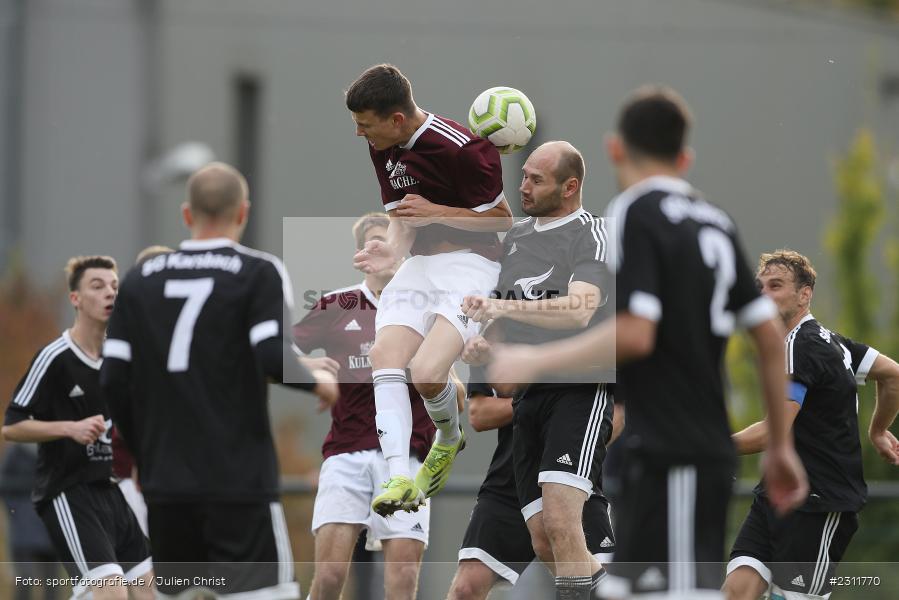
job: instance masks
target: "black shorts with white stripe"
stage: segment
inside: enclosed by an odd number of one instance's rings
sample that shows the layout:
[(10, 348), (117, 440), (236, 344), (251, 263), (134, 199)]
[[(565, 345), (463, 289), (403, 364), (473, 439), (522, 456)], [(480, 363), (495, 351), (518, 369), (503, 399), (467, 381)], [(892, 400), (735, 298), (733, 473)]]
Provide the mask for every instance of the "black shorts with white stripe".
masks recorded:
[(722, 563), (727, 510), (732, 491), (734, 464), (728, 461), (719, 461), (697, 464), (673, 464), (660, 462), (659, 457), (641, 455), (626, 448), (622, 460), (622, 486), (615, 505), (617, 545), (614, 562), (606, 567), (610, 574), (606, 596), (600, 587), (600, 597), (618, 597), (619, 592), (635, 596), (658, 594), (674, 597), (702, 598), (708, 595), (715, 598), (723, 580)]
[[(488, 493), (479, 495), (468, 524), (459, 553), (459, 560), (480, 560), (500, 577), (514, 585), (535, 556), (529, 531), (517, 504), (511, 504), (507, 498)], [(615, 551), (615, 537), (611, 527), (608, 502), (601, 495), (593, 495), (583, 506), (583, 527), (589, 552), (603, 562)]]
[(46, 527), (60, 559), (70, 576), (76, 578), (93, 580), (119, 575), (130, 581), (148, 572), (152, 567), (149, 543), (141, 530), (139, 523), (117, 485), (107, 481), (73, 485), (50, 500), (39, 504), (37, 510)]
[(777, 516), (765, 496), (756, 496), (734, 544), (727, 569), (728, 574), (742, 566), (750, 567), (759, 573), (769, 584), (773, 583), (782, 590), (824, 597), (831, 592), (830, 580), (852, 537), (858, 528), (857, 514), (850, 512), (812, 512), (796, 511), (782, 518)]
[(148, 522), (159, 591), (163, 596), (174, 596), (192, 587), (205, 587), (218, 596), (254, 592), (253, 597), (278, 599), (299, 597), (299, 584), (295, 581), (293, 560), (283, 508), (279, 502), (148, 502)]
[(589, 495), (601, 492), (602, 462), (605, 456), (605, 444), (611, 436), (613, 399), (605, 384), (538, 384), (528, 388), (515, 400), (513, 423), (513, 458), (518, 497), (525, 520), (542, 510), (541, 487), (542, 483), (557, 483), (579, 488)]

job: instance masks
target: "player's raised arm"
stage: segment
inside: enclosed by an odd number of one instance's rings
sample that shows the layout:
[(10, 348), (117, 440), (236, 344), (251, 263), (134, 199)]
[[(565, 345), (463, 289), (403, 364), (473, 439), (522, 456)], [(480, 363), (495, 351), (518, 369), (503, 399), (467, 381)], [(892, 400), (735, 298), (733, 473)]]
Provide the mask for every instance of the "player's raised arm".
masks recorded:
[(409, 254), (416, 237), (416, 227), (412, 225), (411, 221), (398, 217), (398, 209), (394, 209), (387, 212), (390, 218), (385, 240), (376, 239), (370, 240), (354, 256), (354, 267), (364, 273), (369, 274), (379, 273), (395, 265), (398, 260)]

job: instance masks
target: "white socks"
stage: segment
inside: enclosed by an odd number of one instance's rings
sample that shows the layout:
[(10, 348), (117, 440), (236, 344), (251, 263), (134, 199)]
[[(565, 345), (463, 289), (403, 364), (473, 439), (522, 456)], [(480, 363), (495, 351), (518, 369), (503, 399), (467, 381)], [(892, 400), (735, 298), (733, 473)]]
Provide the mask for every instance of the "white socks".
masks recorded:
[(376, 409), (376, 425), (378, 430), (379, 442), (384, 456), (388, 463), (390, 477), (400, 476), (411, 477), (409, 465), (409, 452), (413, 421), (409, 393), (404, 369), (380, 369), (372, 371)]
[(435, 398), (423, 398), (426, 409), (437, 428), (436, 442), (442, 445), (451, 445), (457, 443), (460, 437), (459, 426), (459, 417), (456, 386), (452, 381), (448, 381), (442, 391)]

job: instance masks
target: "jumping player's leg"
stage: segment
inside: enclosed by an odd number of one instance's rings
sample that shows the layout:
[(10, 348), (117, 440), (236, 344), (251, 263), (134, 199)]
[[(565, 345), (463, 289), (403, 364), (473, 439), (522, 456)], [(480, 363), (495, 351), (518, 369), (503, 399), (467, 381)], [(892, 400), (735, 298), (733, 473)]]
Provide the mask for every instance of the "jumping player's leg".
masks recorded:
[(409, 451), (413, 420), (405, 370), (424, 338), (413, 328), (403, 325), (385, 325), (377, 330), (375, 343), (370, 352), (376, 409), (376, 421), (381, 449), (389, 468), (389, 479), (383, 486), (386, 490), (373, 500), (372, 509), (379, 515), (388, 516), (401, 509), (413, 510), (423, 502), (424, 494), (414, 485), (409, 468)]
[(354, 547), (363, 525), (356, 523), (329, 523), (322, 526), (316, 531), (315, 542), (315, 572), (309, 596), (310, 600), (339, 600), (346, 580)]
[(460, 329), (439, 313), (410, 366), (414, 385), (423, 398), (425, 407), (438, 430), (435, 441), (416, 477), (415, 484), (430, 498), (443, 488), (448, 479), (455, 457), (465, 446), (464, 435), (459, 424), (459, 413), (455, 383), (449, 380), (449, 371), (461, 352), (464, 342)]
[(416, 596), (421, 562), (425, 546), (423, 542), (416, 539), (402, 538), (382, 539), (385, 565), (384, 576), (385, 600), (414, 600)]

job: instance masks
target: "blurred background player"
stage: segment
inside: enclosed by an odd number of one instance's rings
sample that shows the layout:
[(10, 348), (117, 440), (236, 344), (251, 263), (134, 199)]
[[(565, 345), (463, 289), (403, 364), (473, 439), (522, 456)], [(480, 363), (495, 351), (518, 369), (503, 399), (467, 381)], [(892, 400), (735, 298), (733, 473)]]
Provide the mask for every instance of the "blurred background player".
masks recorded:
[[(375, 513), (370, 507), (389, 471), (379, 445), (369, 353), (375, 339), (375, 319), (379, 296), (403, 260), (399, 257), (394, 265), (375, 273), (366, 274), (362, 283), (325, 294), (294, 328), (295, 343), (305, 353), (321, 348), (339, 371), (340, 398), (331, 408), (332, 424), (322, 448), (324, 460), (320, 472), (311, 528), (315, 536), (315, 575), (310, 594), (312, 600), (336, 600), (342, 593), (354, 547), (361, 531), (366, 528), (368, 543), (380, 541), (383, 547), (385, 567), (384, 576), (385, 596), (388, 600), (415, 599), (421, 558), (428, 541), (430, 506), (427, 502), (415, 513), (400, 512), (386, 518)], [(413, 420), (410, 449), (409, 471), (417, 470), (431, 446), (435, 429), (419, 395), (411, 385), (409, 390)], [(389, 217), (383, 213), (368, 213), (353, 225), (356, 250), (360, 250), (371, 240), (386, 240)]]
[[(70, 576), (83, 582), (74, 586), (74, 596), (101, 599), (123, 599), (128, 597), (153, 598), (153, 568), (149, 544), (120, 490), (111, 480), (112, 451), (109, 410), (100, 390), (101, 349), (117, 294), (118, 280), (115, 260), (106, 256), (80, 256), (71, 258), (66, 266), (69, 300), (75, 311), (73, 326), (37, 353), (25, 375), (17, 386), (7, 411), (2, 433), (6, 440), (38, 443), (37, 475), (32, 493), (32, 500), (50, 535), (57, 553)], [(135, 583), (140, 578), (144, 583), (126, 586), (122, 579)], [(103, 584), (87, 585), (105, 579)]]
[(151, 257), (131, 269), (124, 279), (104, 349), (105, 362), (100, 379), (110, 401), (115, 423), (136, 459), (142, 491), (148, 505), (151, 542), (159, 561), (160, 591), (171, 596), (196, 585), (194, 576), (215, 578), (205, 586), (218, 594), (249, 593), (272, 599), (299, 598), (286, 523), (279, 499), (279, 475), (268, 412), (267, 383), (270, 378), (336, 400), (336, 381), (322, 373), (318, 382), (298, 363), (283, 324), (294, 303), (290, 282), (279, 258), (237, 244), (247, 222), (249, 207), (247, 183), (238, 170), (221, 163), (212, 163), (198, 170), (188, 181), (188, 199), (182, 207), (183, 218), (192, 235), (175, 252)]
[[(113, 450), (113, 457), (112, 472), (126, 500), (137, 518), (143, 532), (148, 536), (147, 508), (146, 503), (139, 489), (134, 458), (119, 434), (117, 428), (113, 427), (111, 438)], [(161, 254), (173, 252), (172, 248), (161, 245), (152, 245), (140, 251), (134, 262), (139, 263), (148, 258)]]
[[(890, 464), (899, 465), (899, 443), (889, 430), (899, 411), (899, 365), (875, 349), (826, 329), (809, 312), (816, 281), (816, 271), (805, 256), (787, 249), (761, 255), (756, 276), (762, 293), (774, 301), (787, 332), (785, 339), (787, 373), (790, 379), (786, 422), (792, 426), (796, 449), (809, 475), (810, 497), (794, 512), (782, 518), (771, 507), (762, 484), (755, 488), (756, 495), (731, 552), (724, 588), (728, 600), (755, 600), (771, 588), (771, 598), (827, 598), (833, 589), (830, 580), (859, 524), (857, 515), (867, 500), (867, 488), (863, 475), (861, 445), (859, 438), (857, 386), (872, 378), (877, 384), (876, 404), (868, 436), (880, 455)], [(768, 425), (762, 420), (732, 435), (739, 454), (759, 453), (767, 449)]]
[[(459, 424), (455, 385), (447, 379), (451, 367), (477, 326), (458, 310), (464, 294), (485, 294), (493, 288), (497, 277), (500, 246), (496, 233), (511, 227), (511, 212), (503, 195), (501, 162), (497, 148), (456, 122), (421, 110), (414, 102), (409, 80), (394, 66), (383, 64), (366, 69), (346, 92), (346, 104), (356, 124), (356, 135), (366, 138), (386, 211), (391, 216), (385, 240), (371, 240), (354, 258), (355, 267), (369, 274), (391, 267), (411, 250), (412, 258), (404, 262), (382, 294), (376, 322), (377, 335), (369, 356), (372, 364), (380, 444), (390, 470), (386, 490), (371, 504), (378, 514), (388, 515), (400, 509), (408, 510), (439, 491), (445, 484), (457, 452), (465, 445)], [(412, 419), (405, 371), (407, 367), (438, 431), (433, 446), (414, 481), (410, 478), (408, 455)]]
[(579, 336), (536, 347), (519, 346), (498, 352), (491, 373), (493, 381), (531, 381), (541, 373), (612, 365), (618, 362), (618, 390), (626, 407), (628, 424), (619, 443), (624, 444), (625, 460), (617, 520), (616, 578), (606, 578), (600, 595), (611, 598), (656, 594), (660, 597), (720, 597), (719, 563), (723, 554), (725, 525), (736, 460), (725, 407), (722, 374), (725, 343), (737, 324), (747, 328), (760, 353), (760, 372), (770, 428), (765, 480), (772, 503), (780, 512), (799, 505), (807, 492), (806, 478), (792, 444), (784, 413), (786, 380), (782, 367), (784, 355), (775, 307), (769, 299), (760, 297), (740, 245), (735, 224), (725, 212), (702, 198), (682, 177), (692, 161), (686, 142), (690, 123), (689, 111), (681, 97), (668, 87), (648, 86), (637, 90), (625, 103), (619, 115), (616, 133), (607, 137), (607, 150), (622, 191), (606, 209), (613, 231), (610, 265), (616, 275), (617, 316)]
[[(480, 488), (459, 553), (459, 563), (448, 594), (448, 600), (484, 600), (501, 579), (514, 586), (519, 577), (536, 556), (551, 570), (555, 569), (551, 546), (533, 544), (518, 501), (513, 463), (513, 398), (499, 396), (485, 381), (486, 374), (481, 366), (473, 366), (467, 390), (469, 422), (477, 432), (497, 429), (497, 445), (484, 480)], [(585, 504), (583, 512), (583, 530), (590, 553), (601, 563), (610, 560), (615, 547), (609, 521), (609, 504), (600, 492), (592, 495)], [(623, 424), (619, 417), (615, 424), (610, 444), (619, 433)]]
[[(606, 313), (598, 309), (608, 301), (611, 279), (606, 262), (607, 255), (605, 222), (582, 209), (582, 191), (586, 172), (582, 153), (565, 141), (546, 142), (531, 153), (522, 169), (521, 208), (529, 217), (516, 223), (505, 237), (497, 290), (490, 296), (467, 296), (462, 303), (463, 313), (477, 323), (490, 323), (491, 335), (506, 342), (533, 344), (563, 338), (600, 321)], [(547, 376), (517, 391), (514, 407), (514, 465), (519, 505), (534, 546), (556, 576), (557, 599), (587, 598), (605, 573), (588, 549), (581, 518), (586, 500), (601, 492), (601, 467), (612, 428), (613, 401), (611, 390), (598, 380)], [(613, 539), (607, 513), (603, 513), (610, 543)]]

